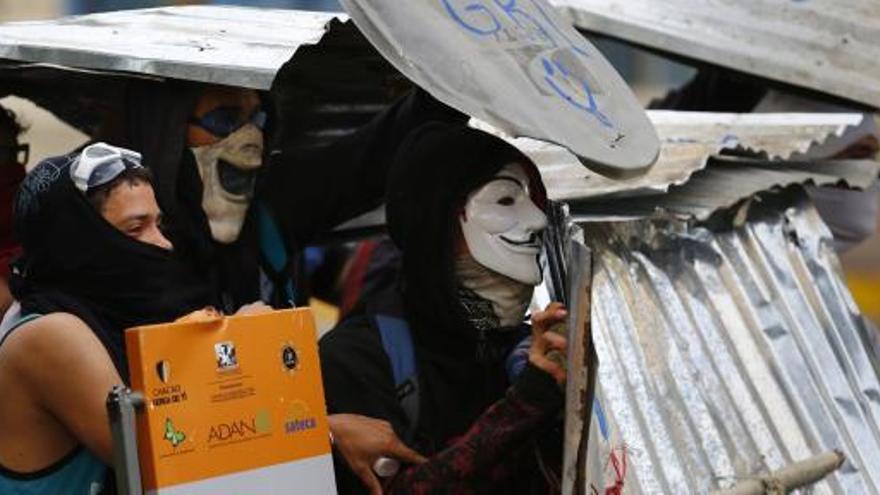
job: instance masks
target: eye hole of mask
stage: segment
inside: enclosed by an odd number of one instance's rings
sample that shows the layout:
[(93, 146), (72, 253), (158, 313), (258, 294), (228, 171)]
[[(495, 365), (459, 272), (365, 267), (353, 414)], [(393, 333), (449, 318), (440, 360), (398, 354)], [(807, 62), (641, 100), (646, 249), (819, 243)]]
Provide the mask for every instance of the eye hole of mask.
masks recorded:
[(223, 138), (228, 136), (247, 124), (252, 123), (261, 130), (264, 129), (267, 119), (267, 115), (265, 111), (261, 109), (257, 109), (250, 117), (242, 120), (240, 107), (222, 106), (214, 109), (206, 113), (201, 117), (194, 117), (190, 119), (190, 123), (202, 128), (215, 136)]

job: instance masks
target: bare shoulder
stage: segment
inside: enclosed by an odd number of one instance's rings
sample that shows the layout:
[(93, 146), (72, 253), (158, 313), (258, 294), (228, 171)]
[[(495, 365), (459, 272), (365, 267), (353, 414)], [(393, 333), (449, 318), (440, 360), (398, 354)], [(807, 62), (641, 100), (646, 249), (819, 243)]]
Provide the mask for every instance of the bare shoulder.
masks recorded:
[(46, 315), (23, 324), (10, 335), (4, 345), (15, 350), (14, 354), (18, 354), (23, 351), (33, 351), (45, 348), (52, 348), (60, 345), (75, 345), (80, 341), (96, 340), (88, 326), (79, 318), (72, 314), (59, 312)]
[(68, 313), (52, 313), (21, 325), (7, 339), (3, 346), (4, 359), (15, 369), (27, 376), (36, 378), (43, 375), (45, 371), (65, 369), (67, 365), (86, 366), (92, 363), (102, 366), (109, 362), (109, 357), (98, 339), (86, 324), (80, 318)]

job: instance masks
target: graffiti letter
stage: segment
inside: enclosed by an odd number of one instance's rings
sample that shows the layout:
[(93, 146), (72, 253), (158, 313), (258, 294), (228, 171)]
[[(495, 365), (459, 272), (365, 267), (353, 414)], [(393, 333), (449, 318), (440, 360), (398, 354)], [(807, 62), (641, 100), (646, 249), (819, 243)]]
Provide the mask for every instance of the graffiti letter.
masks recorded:
[[(552, 90), (565, 101), (575, 107), (585, 111), (594, 117), (605, 127), (613, 128), (612, 122), (599, 109), (592, 91), (587, 81), (577, 78), (561, 63), (557, 60), (550, 60), (544, 56), (542, 63), (545, 73), (545, 80)], [(570, 88), (581, 95), (575, 95), (564, 87)]]
[(452, 19), (465, 29), (475, 34), (482, 36), (489, 36), (494, 34), (502, 29), (502, 25), (488, 7), (478, 2), (472, 2), (463, 7), (464, 12), (472, 13), (477, 18), (479, 11), (486, 15), (479, 16), (490, 23), (492, 27), (481, 27), (474, 23), (466, 21), (459, 12), (460, 8), (452, 5), (452, 0), (442, 0), (443, 3), (448, 13)]

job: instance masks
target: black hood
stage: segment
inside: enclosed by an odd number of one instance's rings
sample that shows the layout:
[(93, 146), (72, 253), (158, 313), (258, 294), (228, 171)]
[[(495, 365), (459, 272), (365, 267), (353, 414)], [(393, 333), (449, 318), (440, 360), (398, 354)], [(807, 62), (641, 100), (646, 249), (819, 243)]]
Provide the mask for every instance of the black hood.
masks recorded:
[(77, 154), (43, 160), (28, 174), (18, 192), (15, 208), (16, 231), (25, 253), (16, 263), (11, 282), (12, 292), (21, 303), (24, 313), (68, 312), (76, 315), (88, 325), (104, 345), (122, 377), (127, 377), (123, 332), (128, 327), (171, 321), (195, 309), (214, 304), (209, 291), (192, 270), (170, 251), (132, 239), (105, 221), (72, 182), (69, 169)]
[(458, 228), (458, 213), (464, 205), (469, 193), (488, 181), (504, 166), (513, 162), (522, 164), (531, 178), (534, 201), (543, 209), (546, 194), (536, 168), (528, 157), (505, 141), (482, 131), (460, 125), (432, 123), (415, 130), (401, 145), (390, 172), (387, 194), (387, 223), (392, 238), (402, 252), (404, 307), (415, 336), (421, 346), (450, 353), (461, 359), (472, 360), (478, 333), (466, 319), (457, 294), (454, 264), (454, 242)]

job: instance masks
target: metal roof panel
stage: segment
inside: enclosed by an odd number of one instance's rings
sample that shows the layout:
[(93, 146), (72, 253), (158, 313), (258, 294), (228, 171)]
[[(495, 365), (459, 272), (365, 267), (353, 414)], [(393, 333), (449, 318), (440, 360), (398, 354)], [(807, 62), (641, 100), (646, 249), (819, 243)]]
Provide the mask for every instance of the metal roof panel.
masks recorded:
[(621, 479), (624, 493), (705, 493), (837, 448), (848, 457), (843, 467), (817, 486), (814, 493), (878, 493), (880, 489), (880, 387), (877, 336), (859, 312), (849, 292), (832, 245), (832, 235), (802, 194), (788, 192), (743, 205), (730, 225), (713, 227), (665, 218), (625, 222), (582, 224), (593, 257), (591, 333), (599, 361), (597, 392), (599, 403), (590, 413), (604, 428), (589, 439), (605, 456), (600, 460), (607, 470), (603, 480), (591, 479), (599, 493)]
[(54, 64), (76, 68), (123, 72), (245, 87), (263, 90), (269, 89), (278, 69), (291, 58), (300, 46), (318, 44), (334, 20), (345, 22), (348, 18), (343, 14), (274, 9), (219, 6), (179, 6), (150, 9), (120, 11), (62, 18), (53, 20), (0, 24), (0, 58), (22, 61)]
[(556, 6), (568, 14), (578, 28), (631, 42), (651, 48), (841, 97), (876, 107), (880, 106), (880, 42), (880, 12), (876, 0), (759, 0), (737, 1), (687, 0), (549, 0)]

